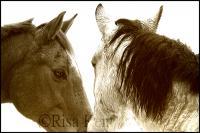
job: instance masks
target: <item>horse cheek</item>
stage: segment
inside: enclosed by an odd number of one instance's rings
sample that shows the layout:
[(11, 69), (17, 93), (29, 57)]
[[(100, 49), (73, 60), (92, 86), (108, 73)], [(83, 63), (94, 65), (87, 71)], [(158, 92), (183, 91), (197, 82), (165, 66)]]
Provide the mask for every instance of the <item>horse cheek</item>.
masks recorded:
[(52, 93), (49, 88), (52, 86), (47, 84), (44, 82), (49, 80), (46, 75), (46, 71), (42, 71), (42, 72), (37, 69), (31, 69), (33, 68), (29, 66), (25, 66), (18, 69), (14, 74), (11, 83), (11, 89), (10, 94), (13, 102), (18, 111), (22, 113), (25, 116), (32, 119), (37, 119), (37, 118), (41, 113), (45, 112), (50, 108), (53, 106), (54, 102), (52, 95)]

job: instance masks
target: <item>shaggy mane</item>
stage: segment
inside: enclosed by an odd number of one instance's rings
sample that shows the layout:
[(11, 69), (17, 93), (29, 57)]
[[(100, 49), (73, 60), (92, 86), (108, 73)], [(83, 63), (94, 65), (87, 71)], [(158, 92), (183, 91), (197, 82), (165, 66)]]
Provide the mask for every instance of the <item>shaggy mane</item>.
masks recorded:
[(2, 27), (1, 28), (1, 40), (3, 40), (12, 36), (15, 35), (23, 33), (29, 33), (34, 34), (34, 33), (36, 29), (36, 27), (31, 23), (32, 19), (28, 20), (27, 21), (14, 24), (6, 25)]
[(143, 30), (143, 24), (137, 20), (133, 21), (125, 19), (120, 19), (115, 22), (119, 27), (109, 44), (109, 46), (115, 42), (119, 37), (123, 35), (122, 39), (119, 42), (115, 50), (114, 49), (114, 54), (122, 43), (124, 39), (130, 38), (131, 40), (130, 44), (126, 47), (120, 60), (118, 68), (118, 73), (119, 81), (121, 81), (120, 93), (128, 100), (133, 104), (134, 109), (136, 112), (140, 109), (145, 111), (147, 118), (157, 119), (161, 119), (165, 111), (168, 100), (170, 98), (172, 91), (172, 81), (179, 81), (186, 82), (190, 84), (190, 92), (194, 94), (199, 93), (199, 63), (197, 58), (193, 52), (185, 45), (178, 41), (173, 40), (155, 33)]

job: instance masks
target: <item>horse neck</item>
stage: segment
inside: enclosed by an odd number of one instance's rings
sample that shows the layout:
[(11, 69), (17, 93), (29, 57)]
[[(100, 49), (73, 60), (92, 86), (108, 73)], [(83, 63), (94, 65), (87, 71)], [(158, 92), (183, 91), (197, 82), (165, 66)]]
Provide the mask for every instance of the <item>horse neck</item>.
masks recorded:
[(28, 34), (19, 34), (21, 35), (16, 35), (12, 37), (7, 38), (3, 40), (1, 40), (2, 44), (1, 45), (1, 82), (1, 103), (7, 102), (11, 102), (9, 95), (9, 87), (10, 81), (12, 77), (12, 73), (16, 66), (19, 66), (21, 62), (30, 49), (33, 42), (31, 40), (33, 36)]
[(150, 119), (146, 120), (143, 113), (142, 113), (138, 116), (136, 116), (136, 121), (142, 126), (144, 130), (149, 131), (198, 131), (199, 129), (199, 107), (198, 109), (199, 100), (197, 95), (194, 95), (189, 92), (190, 89), (188, 87), (190, 86), (185, 83), (179, 82), (174, 82), (173, 85), (173, 96), (171, 97), (167, 106), (168, 106), (162, 120), (156, 122)]

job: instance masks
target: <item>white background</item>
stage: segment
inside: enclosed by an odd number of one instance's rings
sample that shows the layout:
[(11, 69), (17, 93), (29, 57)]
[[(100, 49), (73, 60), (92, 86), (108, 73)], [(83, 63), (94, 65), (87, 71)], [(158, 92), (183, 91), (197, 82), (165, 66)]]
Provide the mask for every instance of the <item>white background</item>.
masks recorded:
[[(112, 18), (117, 19), (121, 17), (131, 19), (147, 19), (155, 14), (161, 5), (165, 6), (163, 12), (157, 33), (162, 34), (174, 39), (180, 39), (184, 43), (185, 43), (197, 54), (199, 50), (199, 2), (130, 2), (102, 2), (98, 1), (90, 2), (66, 2), (62, 1), (58, 2), (30, 2), (1, 2), (1, 26), (7, 24), (19, 22), (34, 17), (33, 24), (38, 25), (42, 23), (47, 22), (54, 18), (62, 11), (66, 11), (64, 19), (66, 20), (70, 18), (75, 14), (78, 13), (78, 15), (69, 31), (67, 35), (73, 47), (78, 65), (83, 79), (83, 83), (90, 103), (93, 109), (94, 102), (93, 89), (93, 83), (94, 75), (92, 66), (90, 62), (93, 55), (100, 41), (101, 36), (96, 24), (95, 17), (95, 12), (96, 6), (101, 2), (107, 12)], [(12, 104), (1, 104), (1, 125), (2, 131), (44, 131), (44, 129), (40, 128), (36, 123), (26, 118), (19, 113)], [(128, 130), (134, 129), (127, 126), (126, 129)]]

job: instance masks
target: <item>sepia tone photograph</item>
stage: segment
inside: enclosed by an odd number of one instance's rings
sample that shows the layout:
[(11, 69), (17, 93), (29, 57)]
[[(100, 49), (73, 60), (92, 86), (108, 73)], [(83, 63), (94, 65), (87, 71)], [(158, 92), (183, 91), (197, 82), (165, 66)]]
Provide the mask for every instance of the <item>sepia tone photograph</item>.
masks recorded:
[(1, 1), (1, 132), (121, 132), (199, 132), (199, 1), (164, 1)]

